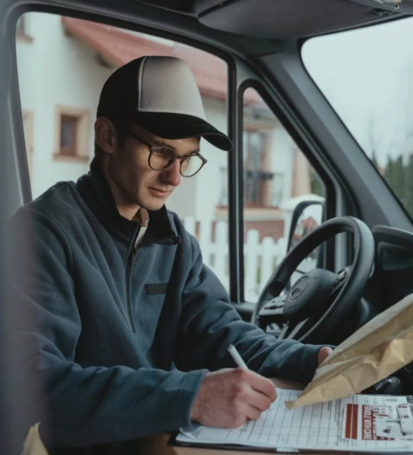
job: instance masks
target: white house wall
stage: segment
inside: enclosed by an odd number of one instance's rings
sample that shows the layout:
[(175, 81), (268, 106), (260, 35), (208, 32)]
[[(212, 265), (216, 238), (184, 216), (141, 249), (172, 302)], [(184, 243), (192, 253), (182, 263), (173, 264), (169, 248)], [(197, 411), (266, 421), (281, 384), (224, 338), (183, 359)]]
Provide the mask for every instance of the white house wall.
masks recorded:
[(56, 126), (55, 111), (56, 105), (90, 110), (90, 130), (89, 141), (90, 159), (93, 154), (93, 126), (100, 90), (104, 82), (111, 73), (110, 69), (97, 63), (95, 53), (84, 44), (65, 35), (60, 16), (32, 12), (28, 17), (28, 32), (33, 39), (30, 43), (17, 41), (17, 51), (18, 71), (22, 108), (33, 112), (34, 133), (33, 138), (32, 192), (34, 198), (58, 181), (65, 180), (75, 180), (88, 170), (89, 164), (83, 162), (57, 161), (53, 159), (55, 143), (55, 130)]

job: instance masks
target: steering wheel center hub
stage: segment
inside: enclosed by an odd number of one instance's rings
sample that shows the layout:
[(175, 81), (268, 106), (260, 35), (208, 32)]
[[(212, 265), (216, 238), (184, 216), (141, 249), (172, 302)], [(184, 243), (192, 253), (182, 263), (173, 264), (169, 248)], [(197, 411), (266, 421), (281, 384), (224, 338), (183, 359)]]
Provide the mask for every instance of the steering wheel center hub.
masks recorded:
[(297, 281), (290, 290), (285, 301), (284, 309), (284, 313), (287, 318), (296, 322), (306, 319), (307, 317), (319, 315), (326, 310), (331, 302), (330, 294), (337, 279), (336, 274), (324, 269), (317, 268), (307, 273)]
[(289, 300), (292, 301), (300, 297), (306, 289), (308, 286), (310, 281), (309, 277), (305, 276), (305, 277), (300, 278), (297, 283), (293, 286), (289, 293)]

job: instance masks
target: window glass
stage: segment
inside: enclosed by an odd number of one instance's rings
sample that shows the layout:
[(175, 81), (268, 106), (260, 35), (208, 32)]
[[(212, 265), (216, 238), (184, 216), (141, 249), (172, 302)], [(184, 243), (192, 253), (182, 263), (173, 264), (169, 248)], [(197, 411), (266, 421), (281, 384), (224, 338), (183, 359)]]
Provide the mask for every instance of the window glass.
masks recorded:
[[(186, 61), (192, 70), (201, 92), (207, 119), (221, 131), (226, 132), (227, 126), (226, 100), (227, 96), (227, 64), (220, 59), (210, 54), (183, 44), (148, 35), (83, 20), (44, 13), (27, 13), (18, 21), (16, 31), (17, 62), (22, 110), (30, 114), (29, 120), (25, 121), (25, 140), (30, 167), (32, 195), (36, 198), (57, 181), (76, 180), (89, 169), (89, 165), (94, 155), (94, 122), (101, 88), (108, 77), (116, 68), (143, 55), (165, 55), (176, 56)], [(189, 230), (199, 239), (206, 264), (212, 267), (224, 284), (228, 286), (228, 264), (227, 213), (220, 208), (227, 203), (227, 153), (214, 148), (209, 142), (201, 140), (201, 152), (208, 162), (195, 177), (181, 178), (181, 184), (167, 201), (167, 207), (180, 215)], [(20, 39), (23, 32), (27, 34), (29, 25), (30, 39)]]
[(387, 23), (310, 39), (304, 45), (302, 51), (303, 61), (309, 73), (359, 144), (391, 188), (408, 213), (413, 217), (413, 123), (411, 119), (413, 111), (413, 47), (406, 44), (413, 41), (413, 18), (408, 18)]
[[(243, 139), (244, 184), (244, 259), (245, 297), (247, 301), (256, 301), (259, 294), (279, 263), (286, 253), (292, 214), (298, 203), (308, 200), (324, 200), (324, 187), (321, 180), (285, 129), (255, 89), (249, 88), (244, 92)], [(307, 269), (315, 268), (315, 260), (307, 263)], [(311, 218), (312, 225), (316, 222)]]
[(77, 117), (63, 115), (61, 116), (60, 131), (60, 148), (59, 153), (63, 155), (68, 155), (75, 156), (77, 151), (76, 146), (76, 134), (78, 119)]

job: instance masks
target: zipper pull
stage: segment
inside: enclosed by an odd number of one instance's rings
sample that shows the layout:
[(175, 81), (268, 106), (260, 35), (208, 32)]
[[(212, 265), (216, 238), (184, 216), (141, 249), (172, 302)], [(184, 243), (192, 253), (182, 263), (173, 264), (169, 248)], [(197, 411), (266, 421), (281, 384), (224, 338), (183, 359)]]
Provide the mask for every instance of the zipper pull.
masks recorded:
[(131, 256), (130, 255), (130, 260), (132, 263), (135, 259), (137, 254), (138, 246), (136, 245), (134, 245), (132, 249)]

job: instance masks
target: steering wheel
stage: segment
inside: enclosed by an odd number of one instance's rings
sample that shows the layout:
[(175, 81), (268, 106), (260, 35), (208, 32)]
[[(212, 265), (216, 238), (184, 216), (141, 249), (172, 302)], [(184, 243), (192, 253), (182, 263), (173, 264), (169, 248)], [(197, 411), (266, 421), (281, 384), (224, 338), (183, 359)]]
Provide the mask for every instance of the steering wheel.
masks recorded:
[[(364, 288), (371, 274), (374, 263), (375, 247), (373, 235), (367, 225), (360, 220), (353, 217), (337, 217), (326, 221), (301, 240), (287, 255), (276, 269), (263, 290), (254, 309), (251, 322), (261, 327), (266, 327), (269, 323), (282, 321), (285, 325), (277, 339), (295, 339), (305, 343), (321, 344), (325, 343), (329, 336), (339, 329), (346, 317), (358, 307)], [(318, 246), (335, 235), (344, 232), (353, 232), (354, 246), (354, 259), (351, 265), (338, 273), (334, 273), (325, 269), (317, 268), (301, 276), (286, 294), (280, 295), (288, 283), (293, 273), (302, 261)]]

